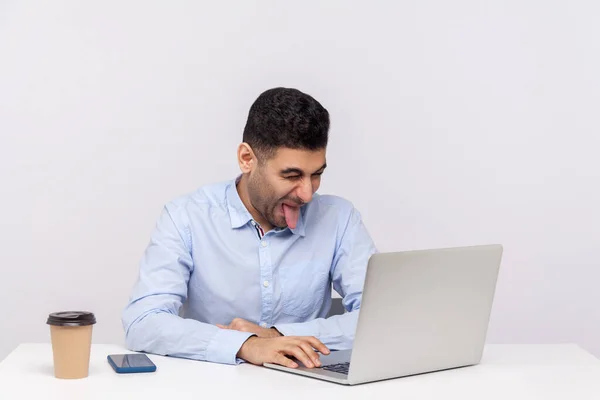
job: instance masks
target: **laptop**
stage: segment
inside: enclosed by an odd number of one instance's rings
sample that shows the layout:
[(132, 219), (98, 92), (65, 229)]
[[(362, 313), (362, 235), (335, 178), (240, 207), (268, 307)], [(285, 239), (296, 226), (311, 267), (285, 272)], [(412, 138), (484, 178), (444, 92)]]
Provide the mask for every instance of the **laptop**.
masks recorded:
[(352, 385), (468, 366), (479, 364), (483, 353), (503, 249), (501, 245), (483, 245), (478, 246), (382, 253), (375, 253), (369, 260), (352, 350), (332, 351), (330, 355), (319, 355), (323, 367), (308, 369), (296, 360), (300, 366), (295, 369), (268, 363), (264, 367), (347, 385)]

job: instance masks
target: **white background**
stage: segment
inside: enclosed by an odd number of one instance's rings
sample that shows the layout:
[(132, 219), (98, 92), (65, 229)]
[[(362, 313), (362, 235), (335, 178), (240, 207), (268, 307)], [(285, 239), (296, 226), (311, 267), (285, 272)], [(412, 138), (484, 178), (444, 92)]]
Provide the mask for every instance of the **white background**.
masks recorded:
[(505, 251), (488, 338), (490, 343), (538, 343), (575, 342), (600, 357), (600, 156), (600, 23), (600, 4), (596, 1), (424, 1), (380, 2), (318, 1), (289, 2), (73, 1), (34, 2), (0, 1), (0, 306), (0, 360), (19, 343), (49, 341), (46, 314), (61, 309), (89, 309), (97, 314), (94, 342), (123, 343), (120, 315), (137, 274), (138, 263), (163, 203), (205, 184), (230, 179), (238, 173), (235, 154), (250, 105), (261, 91), (276, 86), (296, 87), (315, 96), (331, 113), (332, 123), (328, 165), (321, 193), (334, 193), (350, 199), (360, 211), (381, 251), (493, 243), (503, 243)]

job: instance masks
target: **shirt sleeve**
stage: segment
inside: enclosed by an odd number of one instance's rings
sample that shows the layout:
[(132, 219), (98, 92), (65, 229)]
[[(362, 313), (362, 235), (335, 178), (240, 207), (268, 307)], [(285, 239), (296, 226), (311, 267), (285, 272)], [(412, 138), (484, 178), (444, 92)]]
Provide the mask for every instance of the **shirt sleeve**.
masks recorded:
[(344, 350), (352, 348), (361, 301), (364, 282), (368, 260), (377, 250), (367, 230), (362, 221), (360, 213), (353, 208), (335, 254), (332, 266), (332, 274), (333, 288), (342, 296), (344, 308), (347, 312), (342, 315), (337, 315), (326, 318), (320, 318), (306, 322), (285, 324), (279, 324), (274, 327), (285, 336), (315, 336), (331, 350)]
[(185, 319), (179, 316), (179, 311), (187, 296), (188, 282), (194, 267), (191, 254), (191, 240), (188, 229), (182, 221), (174, 219), (166, 206), (160, 216), (140, 264), (139, 274), (128, 303), (122, 315), (122, 322), (125, 330), (126, 344), (130, 350), (228, 364), (235, 364), (242, 361), (235, 357), (242, 345), (252, 334), (231, 330), (224, 330), (212, 325), (189, 319)]

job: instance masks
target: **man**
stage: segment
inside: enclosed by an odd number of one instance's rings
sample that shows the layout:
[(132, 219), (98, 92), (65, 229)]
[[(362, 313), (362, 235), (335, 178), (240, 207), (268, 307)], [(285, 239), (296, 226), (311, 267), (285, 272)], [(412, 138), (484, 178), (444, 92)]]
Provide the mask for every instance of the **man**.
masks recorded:
[[(351, 348), (368, 259), (376, 250), (357, 210), (347, 201), (338, 197), (316, 195), (325, 167), (330, 115), (314, 98), (295, 89), (277, 88), (262, 93), (251, 107), (237, 156), (242, 174), (234, 181), (206, 186), (165, 206), (141, 262), (139, 276), (122, 318), (128, 347), (132, 350), (230, 364), (246, 361), (258, 365), (268, 362), (296, 368), (298, 359), (308, 368), (321, 366), (318, 353)], [(342, 297), (346, 314), (324, 318), (331, 306), (331, 284)], [(183, 302), (187, 304), (184, 317), (178, 316)]]

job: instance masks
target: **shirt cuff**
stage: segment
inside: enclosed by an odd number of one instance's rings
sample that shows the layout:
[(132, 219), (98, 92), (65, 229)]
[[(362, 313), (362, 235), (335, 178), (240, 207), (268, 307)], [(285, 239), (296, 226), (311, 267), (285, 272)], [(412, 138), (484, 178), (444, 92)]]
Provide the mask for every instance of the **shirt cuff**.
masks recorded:
[(248, 338), (254, 334), (250, 332), (242, 332), (234, 330), (223, 329), (219, 329), (210, 341), (207, 348), (207, 361), (225, 364), (237, 364), (242, 361), (236, 357), (241, 347)]
[(273, 326), (283, 335), (286, 336), (310, 336), (319, 337), (319, 330), (317, 325), (314, 320), (307, 322), (301, 323), (279, 324)]

